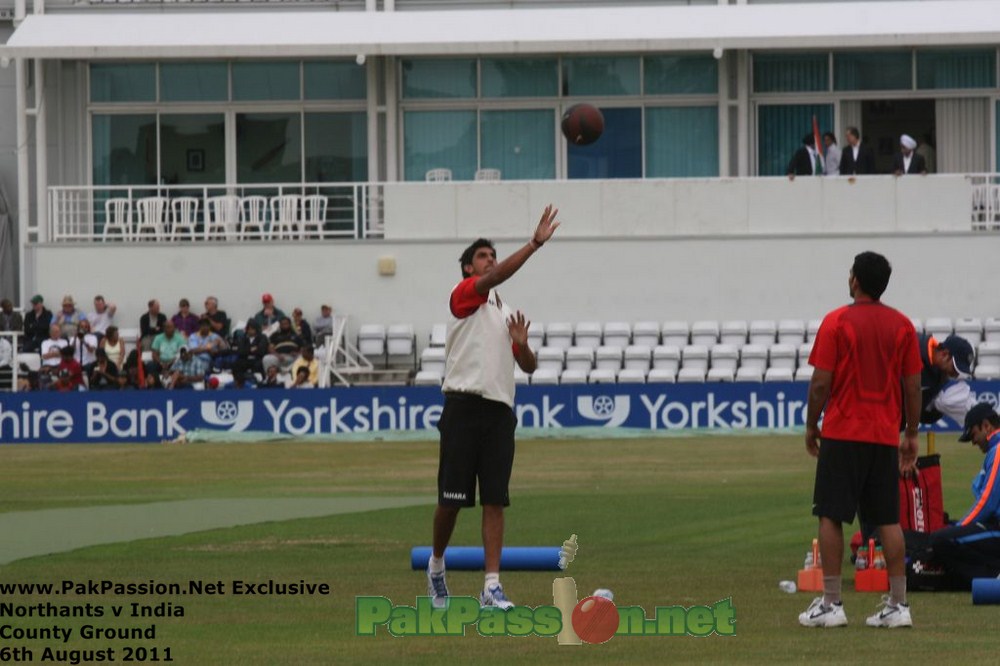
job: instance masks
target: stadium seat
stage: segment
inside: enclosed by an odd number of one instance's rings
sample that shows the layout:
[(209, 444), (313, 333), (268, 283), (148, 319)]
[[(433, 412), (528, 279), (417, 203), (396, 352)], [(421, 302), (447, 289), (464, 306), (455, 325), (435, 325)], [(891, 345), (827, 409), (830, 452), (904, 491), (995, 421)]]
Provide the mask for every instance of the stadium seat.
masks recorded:
[(563, 370), (566, 352), (564, 349), (557, 347), (546, 347), (539, 348), (537, 355), (538, 370), (544, 369), (554, 371), (557, 377), (559, 373)]
[[(985, 365), (989, 366), (996, 365), (1000, 365), (1000, 341), (988, 341), (980, 343), (978, 347), (977, 357), (976, 361), (977, 365)], [(978, 375), (978, 370), (976, 374)]]
[(682, 368), (697, 369), (701, 370), (703, 376), (707, 370), (708, 364), (708, 347), (704, 345), (692, 344), (684, 347), (681, 354)]
[(671, 345), (660, 345), (653, 349), (653, 369), (663, 370), (676, 375), (678, 369), (680, 365), (680, 357), (681, 351), (679, 347)]
[(730, 320), (728, 321), (723, 321), (720, 327), (720, 344), (727, 345), (734, 345), (741, 348), (747, 341), (748, 329), (747, 322), (742, 320)]
[(773, 367), (766, 370), (764, 380), (766, 382), (793, 381), (794, 377), (794, 374), (792, 370), (788, 368), (775, 368)]
[(528, 385), (530, 382), (530, 375), (521, 370), (519, 366), (515, 365), (514, 372), (514, 381), (515, 385)]
[(646, 377), (647, 383), (676, 383), (676, 371), (666, 368), (652, 368)]
[(632, 344), (638, 346), (646, 346), (651, 349), (660, 344), (660, 323), (653, 321), (641, 321), (634, 324), (633, 329), (633, 335)]
[(35, 372), (39, 371), (42, 365), (41, 355), (39, 353), (27, 352), (21, 352), (16, 355), (16, 363), (26, 365), (30, 372)]
[(428, 347), (421, 352), (420, 359), (420, 365), (421, 371), (433, 372), (443, 376), (445, 370), (446, 360), (445, 352), (444, 348), (438, 347)]
[(924, 331), (933, 336), (937, 341), (942, 341), (954, 332), (953, 325), (950, 318), (940, 317), (933, 317), (926, 320), (924, 324)]
[(725, 343), (712, 346), (710, 354), (711, 368), (721, 370), (732, 371), (734, 374), (739, 360), (739, 349), (735, 344), (729, 343)]
[(600, 322), (581, 322), (576, 324), (574, 334), (574, 345), (579, 346), (588, 347), (596, 349), (601, 344), (602, 334), (602, 328)]
[(573, 336), (573, 328), (571, 324), (562, 322), (549, 324), (546, 329), (546, 346), (567, 349), (572, 346)]
[(806, 338), (806, 342), (810, 343), (814, 341), (817, 333), (821, 325), (821, 320), (818, 319), (808, 320), (806, 330), (807, 331)]
[(442, 375), (436, 372), (427, 370), (422, 370), (417, 372), (413, 382), (415, 386), (441, 386), (443, 379)]
[(765, 345), (769, 346), (775, 342), (777, 331), (777, 324), (772, 320), (755, 320), (750, 322), (749, 343)]
[(719, 324), (715, 321), (711, 321), (703, 320), (694, 322), (691, 327), (691, 344), (709, 347), (717, 343), (719, 336)]
[(983, 336), (983, 323), (981, 319), (977, 318), (960, 318), (955, 321), (954, 330), (955, 334), (964, 338), (974, 347), (978, 345), (982, 340)]
[(393, 324), (388, 327), (387, 332), (387, 356), (404, 356), (412, 358), (413, 365), (416, 366), (417, 359), (416, 352), (416, 340), (414, 328), (413, 324)]
[(814, 368), (809, 365), (801, 365), (796, 371), (794, 377), (794, 381), (810, 381), (813, 373)]
[(769, 352), (769, 368), (784, 368), (793, 371), (796, 369), (797, 346), (790, 344), (786, 344), (778, 343), (771, 346)]
[(984, 322), (984, 341), (1000, 341), (1000, 318), (989, 317)]
[(386, 327), (380, 324), (367, 324), (360, 327), (358, 335), (358, 350), (364, 356), (370, 359), (380, 357), (385, 361), (386, 349)]
[(631, 326), (628, 322), (619, 322), (609, 322), (604, 325), (603, 340), (603, 344), (609, 346), (617, 346), (624, 349), (631, 344), (632, 331)]
[(923, 334), (924, 330), (924, 326), (922, 320), (918, 318), (912, 317), (911, 316), (910, 320), (914, 327), (918, 335)]
[(574, 346), (565, 351), (565, 364), (566, 370), (574, 370), (588, 372), (593, 367), (594, 355), (595, 352), (593, 348), (582, 346)]
[(559, 383), (560, 371), (549, 368), (544, 368), (538, 367), (531, 376), (531, 385), (556, 385)]
[(589, 368), (585, 370), (577, 368), (572, 369), (568, 368), (563, 371), (560, 377), (560, 383), (565, 385), (568, 384), (586, 384), (588, 380)]
[(121, 328), (119, 331), (119, 336), (124, 343), (127, 351), (131, 351), (135, 346), (139, 339), (140, 333), (140, 329), (136, 328)]
[[(433, 325), (431, 331), (429, 339), (429, 345), (432, 347), (445, 347), (447, 336), (447, 324), (440, 323)], [(530, 334), (529, 336), (529, 347), (530, 345)]]
[(643, 345), (632, 345), (625, 348), (624, 357), (624, 365), (625, 369), (634, 370), (639, 370), (646, 374), (651, 366), (652, 351), (651, 347)]
[(741, 349), (741, 367), (755, 368), (763, 371), (767, 368), (768, 347), (760, 344), (748, 344)]
[(785, 319), (778, 322), (778, 342), (784, 344), (791, 344), (796, 345), (800, 344), (804, 341), (806, 332), (806, 324), (803, 320), (793, 319)]
[(742, 367), (737, 370), (735, 378), (735, 382), (763, 382), (763, 370), (756, 367)]
[(600, 369), (609, 370), (615, 373), (622, 368), (623, 352), (623, 348), (616, 346), (612, 346), (604, 345), (597, 348), (596, 352), (595, 369)]
[(733, 382), (734, 380), (736, 369), (727, 367), (723, 368), (712, 367), (708, 372), (707, 377), (707, 382)]
[(627, 383), (645, 383), (647, 372), (641, 369), (635, 368), (624, 368), (619, 372), (617, 377), (618, 383), (626, 384)]
[(681, 369), (678, 374), (677, 379), (677, 383), (704, 383), (706, 378), (706, 371), (704, 368), (696, 367), (687, 367)]
[(661, 340), (660, 344), (667, 346), (673, 346), (681, 348), (689, 344), (689, 337), (690, 329), (686, 321), (664, 321), (661, 327)]
[(614, 384), (617, 380), (617, 371), (605, 368), (596, 368), (590, 371), (588, 379), (590, 384)]
[(798, 346), (798, 362), (799, 368), (808, 364), (808, 360), (813, 347), (813, 342), (807, 342)]
[(1000, 379), (1000, 365), (983, 365), (981, 364), (976, 366), (974, 374), (975, 378), (980, 380), (991, 379)]
[(537, 352), (544, 344), (544, 325), (539, 322), (532, 322), (528, 332), (528, 344), (531, 349)]

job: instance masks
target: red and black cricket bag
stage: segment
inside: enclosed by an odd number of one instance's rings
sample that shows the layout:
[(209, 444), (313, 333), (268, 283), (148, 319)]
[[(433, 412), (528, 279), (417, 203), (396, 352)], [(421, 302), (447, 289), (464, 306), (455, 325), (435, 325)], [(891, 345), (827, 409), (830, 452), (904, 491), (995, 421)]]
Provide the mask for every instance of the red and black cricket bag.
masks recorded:
[(900, 478), (900, 524), (903, 530), (930, 532), (945, 527), (940, 460), (939, 453), (918, 457), (916, 464), (916, 473)]

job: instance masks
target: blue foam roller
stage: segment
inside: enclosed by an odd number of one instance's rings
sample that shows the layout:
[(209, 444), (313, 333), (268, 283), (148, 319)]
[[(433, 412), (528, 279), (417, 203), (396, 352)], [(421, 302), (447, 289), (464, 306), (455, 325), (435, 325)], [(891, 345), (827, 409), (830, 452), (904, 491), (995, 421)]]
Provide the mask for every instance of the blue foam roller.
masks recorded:
[[(502, 570), (559, 571), (560, 547), (503, 547), (500, 566)], [(485, 565), (484, 549), (480, 547), (448, 547), (445, 552), (446, 567), (450, 570), (483, 570)], [(414, 547), (411, 551), (411, 565), (414, 570), (424, 570), (431, 555), (432, 547)]]
[(972, 599), (974, 605), (993, 605), (1000, 604), (1000, 579), (996, 578), (977, 578), (972, 580)]

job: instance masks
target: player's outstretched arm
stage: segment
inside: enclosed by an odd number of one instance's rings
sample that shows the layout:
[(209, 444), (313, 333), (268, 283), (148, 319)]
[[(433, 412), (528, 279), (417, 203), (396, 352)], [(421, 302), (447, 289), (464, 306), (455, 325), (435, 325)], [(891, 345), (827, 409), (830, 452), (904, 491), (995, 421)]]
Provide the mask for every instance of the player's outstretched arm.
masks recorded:
[(558, 211), (550, 204), (545, 209), (530, 241), (497, 264), (493, 270), (477, 279), (475, 287), (478, 294), (487, 294), (490, 290), (504, 282), (520, 269), (527, 259), (539, 249), (549, 240), (560, 224), (556, 219)]
[(514, 348), (515, 361), (524, 373), (531, 374), (537, 369), (537, 359), (535, 354), (528, 345), (528, 331), (531, 321), (527, 321), (522, 312), (518, 311), (508, 319), (508, 329)]

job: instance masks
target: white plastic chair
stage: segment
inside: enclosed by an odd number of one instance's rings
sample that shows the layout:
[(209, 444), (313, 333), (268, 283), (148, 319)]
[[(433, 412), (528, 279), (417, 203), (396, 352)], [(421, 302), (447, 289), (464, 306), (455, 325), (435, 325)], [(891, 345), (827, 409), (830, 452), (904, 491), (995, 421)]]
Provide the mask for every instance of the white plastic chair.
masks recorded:
[(164, 197), (145, 197), (137, 201), (138, 220), (135, 233), (136, 240), (141, 240), (144, 230), (151, 230), (156, 241), (162, 240), (165, 232), (165, 221), (169, 207), (169, 200)]
[(303, 197), (302, 202), (302, 213), (301, 226), (303, 238), (307, 237), (310, 229), (314, 229), (320, 239), (325, 238), (325, 227), (328, 202), (327, 196), (318, 194)]
[(190, 240), (194, 240), (196, 232), (198, 213), (200, 203), (199, 199), (192, 197), (180, 197), (172, 200), (171, 204), (173, 223), (171, 230), (171, 239), (177, 241), (181, 230), (186, 231)]
[(273, 196), (270, 201), (272, 224), (270, 238), (275, 239), (285, 238), (286, 231), (289, 239), (299, 239), (303, 235), (299, 220), (299, 210), (301, 198), (298, 194)]
[(221, 236), (225, 240), (229, 240), (235, 237), (239, 230), (240, 218), (240, 198), (234, 195), (221, 195), (210, 197), (206, 200), (205, 212), (204, 239), (208, 240)]
[(428, 347), (423, 350), (420, 356), (420, 367), (422, 371), (429, 371), (443, 376), (446, 364), (446, 358), (443, 347)]
[(127, 198), (117, 198), (105, 200), (105, 224), (102, 235), (103, 240), (107, 240), (111, 231), (117, 232), (123, 240), (128, 240), (131, 235), (131, 200)]
[(426, 171), (425, 178), (426, 182), (448, 182), (452, 180), (452, 173), (450, 169), (446, 168), (436, 168)]
[(497, 182), (501, 180), (501, 170), (494, 168), (481, 168), (476, 171), (474, 177), (474, 181), (485, 182)]
[(440, 324), (434, 324), (431, 331), (429, 339), (429, 346), (434, 347), (443, 347), (446, 345), (447, 337), (447, 325), (439, 323)]
[[(257, 195), (243, 197), (241, 201), (241, 218), (239, 239), (243, 240), (248, 237), (259, 239), (265, 238), (267, 223), (268, 202), (266, 197)], [(251, 230), (257, 231), (255, 235), (250, 235)]]

